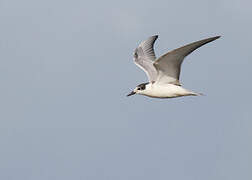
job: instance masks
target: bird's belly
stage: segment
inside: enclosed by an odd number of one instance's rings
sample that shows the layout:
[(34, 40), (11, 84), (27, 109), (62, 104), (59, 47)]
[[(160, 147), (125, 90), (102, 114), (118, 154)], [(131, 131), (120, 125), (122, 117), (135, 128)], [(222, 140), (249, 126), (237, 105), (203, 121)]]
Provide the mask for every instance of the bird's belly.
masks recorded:
[(148, 91), (147, 91), (145, 95), (147, 96), (159, 98), (173, 98), (177, 97), (190, 95), (190, 92), (180, 86), (174, 85), (169, 85), (165, 86), (155, 86), (151, 89)]

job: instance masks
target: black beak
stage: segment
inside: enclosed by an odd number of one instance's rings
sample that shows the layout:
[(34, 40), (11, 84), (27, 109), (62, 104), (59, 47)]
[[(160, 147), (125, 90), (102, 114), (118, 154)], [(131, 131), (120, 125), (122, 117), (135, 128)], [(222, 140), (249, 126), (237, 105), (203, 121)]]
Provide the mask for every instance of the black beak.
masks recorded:
[(133, 91), (126, 96), (129, 96), (134, 95), (136, 92)]

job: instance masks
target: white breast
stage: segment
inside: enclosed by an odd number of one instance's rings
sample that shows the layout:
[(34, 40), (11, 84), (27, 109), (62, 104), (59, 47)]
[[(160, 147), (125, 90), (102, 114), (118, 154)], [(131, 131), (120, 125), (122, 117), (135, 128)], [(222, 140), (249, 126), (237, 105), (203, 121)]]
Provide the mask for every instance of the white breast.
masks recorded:
[(175, 85), (171, 84), (160, 84), (152, 83), (154, 84), (149, 84), (147, 85), (145, 90), (144, 91), (139, 94), (141, 94), (152, 97), (163, 98), (170, 98), (182, 96), (194, 95), (198, 95), (197, 94), (187, 90), (180, 86)]

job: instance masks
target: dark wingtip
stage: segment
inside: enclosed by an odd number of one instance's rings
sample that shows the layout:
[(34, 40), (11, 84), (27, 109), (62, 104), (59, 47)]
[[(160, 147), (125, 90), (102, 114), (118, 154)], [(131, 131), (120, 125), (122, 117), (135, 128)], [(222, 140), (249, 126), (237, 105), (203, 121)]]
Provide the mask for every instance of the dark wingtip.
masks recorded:
[(210, 38), (214, 40), (221, 38), (220, 37), (222, 36), (216, 36), (214, 37)]
[(156, 35), (150, 36), (150, 38), (154, 38), (156, 40), (158, 37), (157, 33)]

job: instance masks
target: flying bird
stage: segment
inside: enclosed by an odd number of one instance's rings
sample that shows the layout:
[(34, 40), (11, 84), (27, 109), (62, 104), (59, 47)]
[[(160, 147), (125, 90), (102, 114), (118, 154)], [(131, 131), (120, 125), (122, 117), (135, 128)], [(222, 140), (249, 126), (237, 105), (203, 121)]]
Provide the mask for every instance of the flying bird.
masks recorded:
[(150, 37), (146, 40), (140, 43), (140, 45), (135, 49), (134, 54), (134, 63), (138, 66), (147, 74), (149, 82), (140, 84), (130, 93), (126, 96), (130, 96), (136, 94), (144, 95), (149, 97), (158, 98), (172, 98), (184, 96), (197, 96), (202, 94), (196, 93), (187, 89), (183, 88), (179, 80), (181, 65), (185, 57), (191, 53), (198, 48), (208, 43), (220, 38), (220, 36), (213, 37), (194, 42), (190, 44), (184, 46), (171, 51), (165, 54), (158, 58), (156, 58), (153, 46), (159, 35), (155, 35)]

